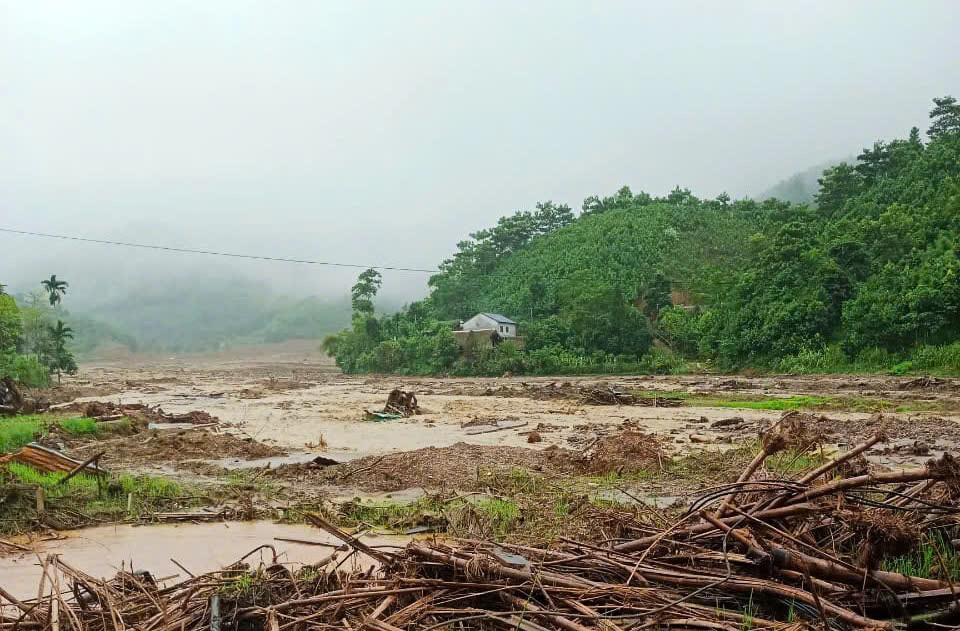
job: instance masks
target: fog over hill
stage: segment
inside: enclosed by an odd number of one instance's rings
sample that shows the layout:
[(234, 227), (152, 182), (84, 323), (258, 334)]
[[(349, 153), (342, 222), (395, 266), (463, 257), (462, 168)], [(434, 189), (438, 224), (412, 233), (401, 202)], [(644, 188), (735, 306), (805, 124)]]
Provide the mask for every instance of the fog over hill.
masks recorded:
[[(952, 1), (932, 1), (913, 6), (873, 2), (749, 3), (733, 5), (551, 2), (459, 4), (422, 0), (400, 3), (297, 3), (272, 6), (221, 1), (146, 3), (100, 0), (89, 3), (5, 3), (0, 6), (0, 71), (5, 77), (0, 110), (0, 227), (112, 240), (278, 257), (432, 269), (456, 250), (457, 242), (500, 217), (550, 199), (578, 209), (584, 197), (613, 192), (623, 185), (663, 196), (679, 184), (707, 200), (725, 191), (734, 198), (753, 195), (790, 174), (923, 123), (930, 96), (954, 92), (960, 19)], [(314, 295), (327, 305), (344, 301), (359, 269), (219, 258), (0, 234), (0, 281), (22, 294), (53, 272), (69, 280), (68, 306), (131, 328), (146, 327), (148, 305), (179, 300), (179, 309), (241, 321), (263, 303), (293, 303)], [(427, 295), (427, 273), (386, 271), (380, 298), (387, 309)], [(208, 289), (217, 285), (244, 287), (229, 304)], [(861, 40), (898, 42), (863, 51)], [(793, 188), (807, 192), (808, 178)]]

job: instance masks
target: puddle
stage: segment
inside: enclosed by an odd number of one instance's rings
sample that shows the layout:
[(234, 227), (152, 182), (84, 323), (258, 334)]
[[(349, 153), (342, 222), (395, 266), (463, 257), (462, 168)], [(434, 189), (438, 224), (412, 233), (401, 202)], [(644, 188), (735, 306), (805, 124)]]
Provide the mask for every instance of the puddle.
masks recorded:
[(386, 505), (391, 504), (411, 504), (426, 496), (426, 491), (422, 488), (411, 488), (398, 491), (375, 493), (359, 493), (354, 489), (339, 487), (329, 489), (331, 501), (342, 502), (358, 500), (364, 504)]
[[(201, 462), (222, 467), (229, 470), (237, 470), (261, 467), (268, 467), (272, 468), (286, 464), (299, 464), (309, 462), (320, 456), (331, 457), (326, 453), (295, 452), (287, 455), (276, 456), (256, 459), (242, 459), (233, 457), (229, 457), (221, 459), (202, 460)], [(333, 458), (339, 462), (344, 461), (337, 458)]]
[[(331, 553), (332, 548), (275, 540), (281, 538), (340, 544), (333, 537), (309, 525), (276, 524), (267, 521), (201, 524), (175, 524), (146, 526), (120, 525), (99, 527), (63, 533), (65, 539), (40, 543), (37, 550), (41, 557), (47, 553), (56, 553), (73, 567), (96, 577), (111, 577), (123, 566), (147, 570), (157, 578), (179, 575), (173, 582), (187, 577), (170, 559), (175, 559), (194, 574), (219, 569), (234, 562), (258, 546), (268, 544), (274, 546), (282, 563), (295, 565), (315, 563)], [(41, 573), (37, 554), (22, 553), (0, 559), (0, 584), (18, 598), (35, 596)], [(362, 540), (371, 545), (406, 545), (411, 538), (400, 536), (369, 536)], [(272, 552), (263, 549), (250, 557), (247, 562), (272, 561)], [(367, 558), (359, 558), (359, 567), (366, 568), (375, 563)]]
[(191, 423), (176, 423), (150, 422), (148, 425), (148, 429), (153, 430), (164, 430), (187, 429), (195, 427), (195, 424)]
[(642, 504), (659, 509), (664, 509), (669, 507), (676, 503), (680, 498), (679, 496), (657, 496), (645, 495), (641, 491), (626, 493), (618, 489), (598, 489), (589, 493), (590, 500), (596, 500), (614, 502), (618, 504), (626, 504), (631, 505)]

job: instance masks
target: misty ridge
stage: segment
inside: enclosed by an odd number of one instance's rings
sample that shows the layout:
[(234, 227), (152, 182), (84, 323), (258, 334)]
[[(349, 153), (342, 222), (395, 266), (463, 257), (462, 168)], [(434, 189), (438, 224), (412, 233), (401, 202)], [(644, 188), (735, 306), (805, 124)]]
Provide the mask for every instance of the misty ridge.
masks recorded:
[[(69, 346), (83, 359), (120, 348), (135, 352), (165, 352), (184, 353), (222, 350), (238, 346), (299, 340), (319, 340), (350, 325), (351, 318), (350, 294), (347, 288), (325, 288), (306, 278), (315, 273), (311, 266), (255, 261), (241, 265), (204, 255), (142, 251), (97, 244), (73, 246), (85, 254), (72, 268), (69, 306), (64, 306), (60, 314), (76, 333)], [(387, 280), (375, 303), (378, 312), (390, 314), (427, 295), (429, 274), (387, 273)], [(759, 199), (775, 198), (798, 203), (812, 202), (822, 170), (836, 161), (800, 172), (766, 190)], [(9, 277), (15, 280), (7, 290), (21, 303), (43, 306), (45, 300), (39, 281), (28, 276), (37, 266), (31, 263), (26, 269), (13, 268)], [(351, 281), (356, 271), (337, 271), (333, 273)], [(330, 271), (324, 270), (325, 281), (330, 282)], [(147, 236), (138, 230), (133, 236)], [(264, 248), (271, 244), (250, 244)]]
[[(820, 175), (881, 139), (899, 138), (913, 125), (924, 127), (931, 97), (954, 92), (960, 19), (952, 3), (932, 1), (914, 9), (858, 2), (790, 7), (764, 4), (605, 5), (594, 11), (577, 2), (471, 5), (422, 1), (394, 5), (320, 4), (278, 6), (268, 11), (216, 1), (199, 6), (175, 3), (147, 9), (107, 0), (93, 9), (20, 3), (5, 6), (0, 62), (5, 88), (0, 125), (0, 227), (79, 237), (359, 265), (347, 268), (255, 261), (0, 234), (0, 280), (21, 306), (42, 303), (41, 281), (55, 274), (71, 283), (58, 311), (76, 331), (64, 343), (86, 357), (101, 347), (186, 352), (289, 339), (319, 340), (352, 325), (351, 287), (366, 266), (437, 268), (460, 253), (459, 244), (484, 231), (525, 235), (525, 215), (549, 200), (580, 213), (584, 198), (615, 199), (624, 183), (652, 198), (712, 200), (778, 199), (813, 206)], [(378, 314), (395, 314), (437, 291), (429, 273), (386, 272), (374, 301)], [(465, 290), (489, 297), (488, 311), (513, 308), (487, 286)], [(900, 43), (865, 50), (849, 43), (863, 39)], [(637, 280), (663, 270), (636, 269)]]

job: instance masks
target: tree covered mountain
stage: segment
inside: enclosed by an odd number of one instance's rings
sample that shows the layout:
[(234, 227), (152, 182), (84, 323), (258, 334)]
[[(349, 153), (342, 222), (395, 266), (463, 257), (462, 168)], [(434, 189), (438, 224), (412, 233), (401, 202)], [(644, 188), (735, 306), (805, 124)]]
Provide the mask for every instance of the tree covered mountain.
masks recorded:
[[(704, 200), (679, 187), (663, 198), (623, 188), (610, 197), (588, 197), (577, 217), (568, 206), (550, 202), (500, 219), (495, 227), (471, 234), (430, 280), (430, 296), (387, 318), (355, 310), (352, 328), (325, 341), (341, 366), (348, 371), (468, 372), (494, 374), (505, 371), (552, 372), (622, 369), (676, 370), (679, 357), (710, 361), (726, 370), (752, 366), (786, 370), (823, 369), (912, 362), (919, 368), (935, 364), (960, 369), (960, 105), (952, 97), (936, 98), (925, 143), (916, 127), (906, 137), (865, 148), (855, 161), (828, 167), (820, 175), (813, 205), (779, 200)], [(471, 358), (460, 358), (451, 345), (450, 323), (480, 311), (504, 312), (519, 321), (528, 343), (524, 352), (507, 343)], [(689, 291), (694, 305), (671, 307), (671, 289)]]

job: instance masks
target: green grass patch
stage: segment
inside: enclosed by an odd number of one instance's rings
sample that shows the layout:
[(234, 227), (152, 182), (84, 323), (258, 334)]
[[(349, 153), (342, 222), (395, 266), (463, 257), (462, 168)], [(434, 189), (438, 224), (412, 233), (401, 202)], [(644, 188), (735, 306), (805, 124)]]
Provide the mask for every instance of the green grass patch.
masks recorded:
[(785, 397), (779, 397), (738, 393), (729, 397), (714, 395), (704, 395), (685, 392), (651, 390), (633, 391), (633, 395), (641, 399), (651, 399), (658, 398), (682, 401), (686, 406), (783, 411), (801, 410), (805, 411), (844, 410), (869, 413), (878, 412), (896, 412), (945, 411), (949, 404), (943, 401), (918, 400), (899, 404), (880, 398), (807, 395), (796, 395)]
[(446, 505), (441, 498), (426, 496), (413, 502), (382, 501), (369, 499), (365, 500), (358, 498), (341, 504), (336, 518), (339, 523), (351, 526), (357, 526), (363, 524), (377, 528), (392, 530), (401, 530), (415, 526), (439, 524), (443, 521), (442, 513)]
[[(624, 472), (611, 471), (601, 475), (583, 476), (582, 481), (593, 487), (606, 488), (614, 488), (622, 485), (626, 483), (637, 483), (651, 480), (665, 472), (643, 470)], [(664, 463), (666, 472), (671, 472), (673, 462), (665, 458)], [(570, 478), (575, 481), (578, 478)]]
[[(102, 477), (98, 486), (97, 477), (80, 473), (61, 485), (65, 472), (43, 472), (24, 464), (13, 462), (0, 467), (0, 484), (29, 485), (26, 490), (11, 491), (0, 505), (0, 531), (11, 532), (30, 529), (40, 522), (57, 527), (79, 527), (100, 521), (119, 521), (135, 519), (150, 513), (202, 505), (208, 502), (203, 493), (166, 478), (118, 474)], [(36, 514), (34, 485), (42, 487), (45, 497), (45, 513), (43, 517)], [(133, 497), (128, 511), (128, 498), (131, 493)]]
[(783, 398), (769, 398), (758, 400), (739, 400), (707, 399), (696, 402), (710, 407), (754, 409), (761, 410), (776, 410), (780, 411), (823, 408), (831, 402), (830, 397), (816, 396), (792, 396)]
[[(97, 424), (95, 420), (91, 418), (72, 418), (60, 421), (60, 427), (66, 432), (72, 434), (98, 434), (98, 429)], [(129, 420), (126, 421), (129, 425)]]
[(910, 554), (892, 559), (885, 559), (881, 568), (888, 571), (901, 573), (910, 576), (943, 580), (948, 579), (954, 581), (960, 580), (960, 553), (953, 547), (948, 538), (938, 531), (928, 534), (921, 545)]
[(692, 394), (687, 392), (657, 390), (641, 390), (630, 393), (636, 397), (642, 399), (654, 399), (658, 398), (662, 399), (679, 400), (686, 400), (692, 397)]
[[(66, 435), (80, 435), (97, 436), (105, 430), (92, 418), (67, 418), (51, 414), (33, 414), (0, 419), (0, 453), (6, 453), (17, 450), (41, 437), (47, 435), (54, 426), (58, 426)], [(122, 419), (109, 425), (110, 432), (121, 432), (129, 430), (131, 423), (130, 419)]]
[[(61, 481), (67, 474), (63, 472), (43, 472), (24, 464), (13, 462), (7, 464), (7, 470), (17, 482), (25, 484), (37, 484), (43, 487), (48, 497), (58, 498), (72, 496), (80, 492), (98, 494), (97, 477), (79, 473), (62, 485)], [(172, 498), (185, 495), (184, 485), (170, 479), (150, 476), (135, 476), (127, 474), (117, 474), (101, 480), (100, 488), (105, 495), (123, 496), (124, 503), (128, 493), (147, 498)]]
[[(691, 406), (784, 411), (803, 410), (807, 411), (844, 410), (867, 412), (894, 411), (898, 407), (886, 400), (862, 397), (842, 397), (807, 395), (797, 395), (785, 397), (744, 396), (740, 394), (737, 398), (711, 397), (700, 397), (690, 396), (685, 399), (686, 403)], [(922, 405), (909, 404), (900, 406), (904, 411), (917, 411)], [(935, 409), (937, 405), (922, 401), (930, 409)]]
[[(763, 466), (769, 471), (787, 476), (808, 471), (822, 465), (830, 458), (831, 454), (822, 452), (818, 450), (810, 450), (802, 451), (795, 448), (789, 448), (780, 452), (767, 457)], [(751, 459), (762, 451), (762, 445), (759, 440), (749, 444)]]
[(23, 417), (14, 417), (12, 418), (0, 420), (0, 452), (5, 453), (16, 450), (33, 441), (41, 430), (38, 424), (35, 420)]

